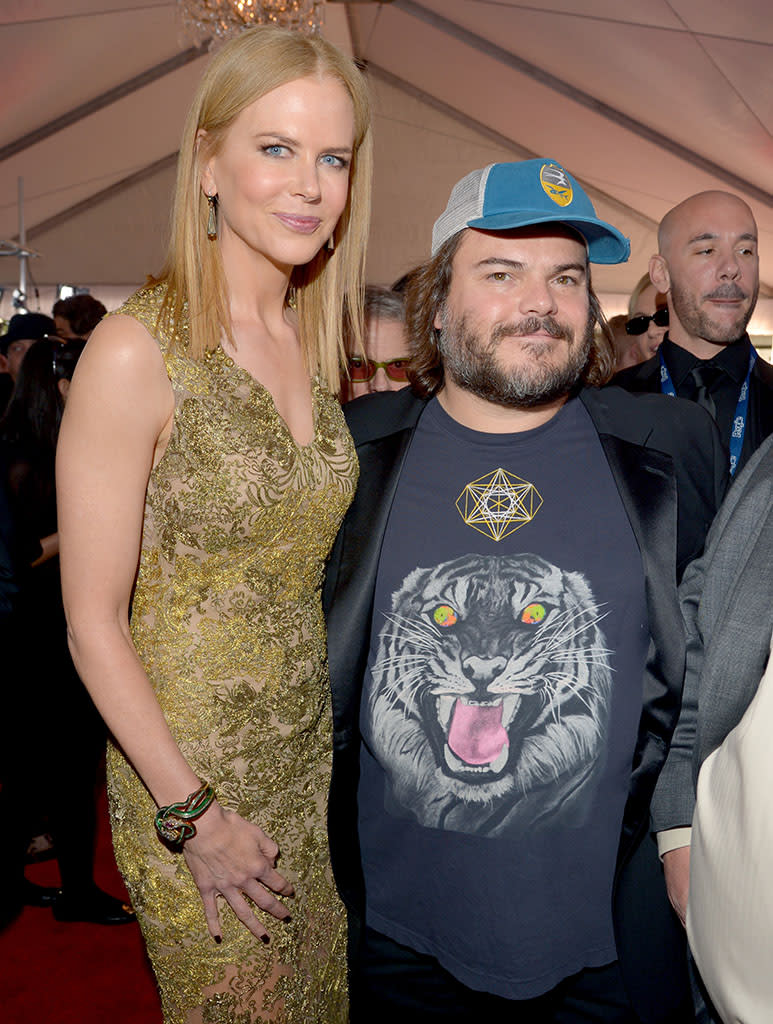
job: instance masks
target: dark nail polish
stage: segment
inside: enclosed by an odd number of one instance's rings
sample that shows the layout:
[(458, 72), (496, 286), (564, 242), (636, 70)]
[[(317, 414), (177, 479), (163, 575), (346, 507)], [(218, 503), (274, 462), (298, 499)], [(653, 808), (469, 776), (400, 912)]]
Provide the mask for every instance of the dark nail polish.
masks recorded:
[(220, 935), (216, 935), (212, 938), (214, 938), (214, 942), (219, 945), (222, 941), (222, 937)]
[(261, 941), (266, 945), (270, 943), (270, 938), (268, 935), (264, 935), (262, 936), (261, 937)]
[(284, 923), (288, 924), (292, 922), (292, 917), (288, 915), (288, 916), (283, 919)]

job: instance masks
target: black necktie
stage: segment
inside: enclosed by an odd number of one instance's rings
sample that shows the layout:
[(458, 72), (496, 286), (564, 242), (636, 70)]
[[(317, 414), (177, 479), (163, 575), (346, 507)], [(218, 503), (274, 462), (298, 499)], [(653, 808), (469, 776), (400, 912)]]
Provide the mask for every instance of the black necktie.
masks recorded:
[(711, 394), (712, 389), (722, 372), (719, 368), (706, 364), (695, 366), (690, 373), (695, 386), (694, 401), (708, 411), (712, 418), (716, 419), (716, 406)]

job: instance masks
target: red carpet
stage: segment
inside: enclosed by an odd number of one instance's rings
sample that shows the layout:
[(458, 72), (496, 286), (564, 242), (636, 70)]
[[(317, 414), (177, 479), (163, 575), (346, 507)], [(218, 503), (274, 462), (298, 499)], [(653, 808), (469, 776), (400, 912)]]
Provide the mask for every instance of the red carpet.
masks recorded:
[[(111, 927), (80, 923), (57, 923), (47, 908), (25, 908), (21, 916), (0, 935), (0, 1021), (7, 1024), (162, 1024), (159, 999), (137, 924)], [(126, 894), (115, 865), (109, 835), (105, 798), (99, 808), (100, 820), (95, 877), (98, 884), (113, 895)], [(59, 885), (56, 861), (27, 866), (27, 875), (32, 881), (46, 885)]]

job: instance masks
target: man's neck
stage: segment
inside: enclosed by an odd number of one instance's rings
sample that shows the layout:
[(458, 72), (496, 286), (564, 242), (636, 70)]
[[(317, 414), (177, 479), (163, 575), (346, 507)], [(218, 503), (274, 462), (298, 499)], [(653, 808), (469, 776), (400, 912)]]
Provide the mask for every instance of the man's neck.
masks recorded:
[(519, 408), (501, 405), (487, 400), (447, 382), (437, 396), (442, 407), (450, 417), (469, 429), (485, 433), (500, 434), (523, 432), (537, 428), (552, 419), (568, 399), (568, 394), (548, 403), (536, 406)]
[(682, 329), (680, 325), (674, 325), (668, 332), (668, 337), (671, 342), (686, 350), (700, 360), (708, 360), (713, 358), (729, 345), (740, 339), (734, 339), (729, 342), (712, 342), (700, 337), (692, 336)]

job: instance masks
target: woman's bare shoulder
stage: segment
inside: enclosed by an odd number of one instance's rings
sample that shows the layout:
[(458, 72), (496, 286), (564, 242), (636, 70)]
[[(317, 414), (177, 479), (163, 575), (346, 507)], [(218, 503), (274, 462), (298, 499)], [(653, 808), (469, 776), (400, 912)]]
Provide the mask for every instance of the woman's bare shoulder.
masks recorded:
[(116, 314), (105, 318), (91, 335), (78, 362), (68, 397), (68, 405), (79, 408), (84, 404), (94, 412), (103, 407), (108, 416), (116, 415), (130, 423), (139, 418), (149, 417), (156, 429), (167, 420), (174, 408), (174, 398), (162, 353), (157, 342), (145, 326), (131, 316)]
[(159, 370), (165, 375), (164, 360), (158, 343), (147, 328), (135, 318), (129, 315), (118, 313), (105, 318), (97, 327), (91, 336), (85, 348), (79, 364), (99, 366), (108, 369), (112, 367), (126, 371)]

